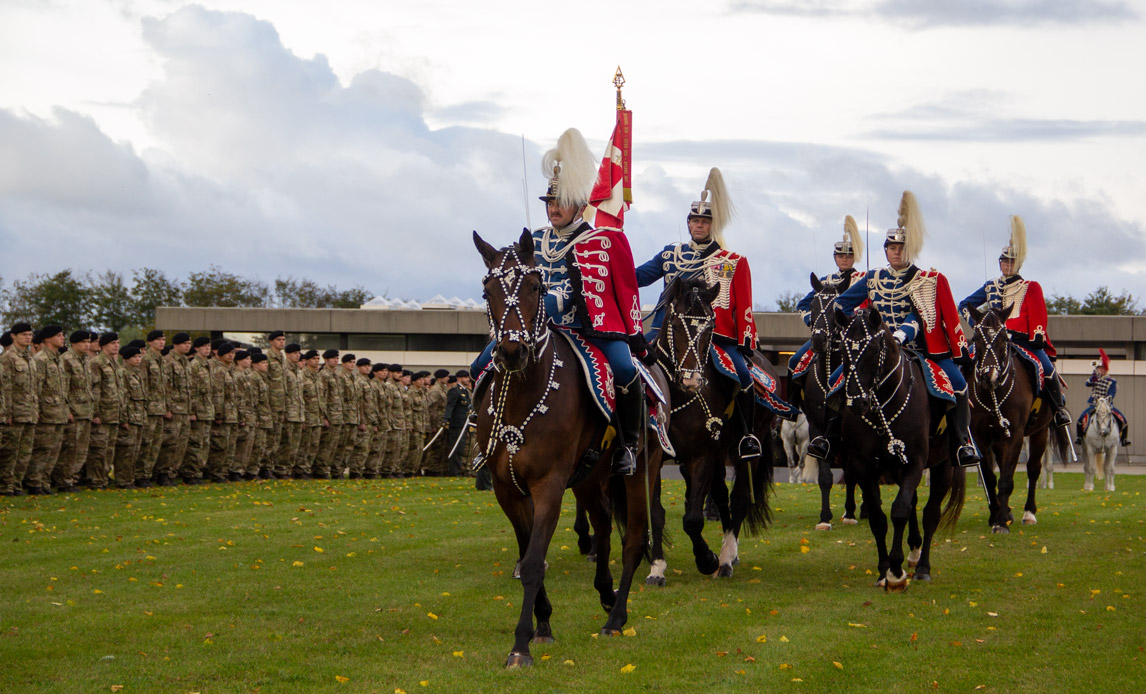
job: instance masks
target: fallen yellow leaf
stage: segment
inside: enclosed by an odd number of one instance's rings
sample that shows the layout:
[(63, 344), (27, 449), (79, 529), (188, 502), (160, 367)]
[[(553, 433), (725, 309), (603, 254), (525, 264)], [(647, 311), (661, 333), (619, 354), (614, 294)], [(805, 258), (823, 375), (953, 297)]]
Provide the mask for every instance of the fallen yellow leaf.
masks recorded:
[(631, 637), (636, 635), (636, 629), (633, 627), (629, 627), (622, 631), (624, 636)]
[(801, 553), (806, 553), (810, 552), (810, 548), (806, 545), (801, 545), (800, 548)]
[(766, 643), (767, 641), (766, 635), (762, 634), (756, 638), (756, 642), (759, 643)]
[(439, 619), (438, 618), (438, 617), (435, 613), (431, 612), (430, 611), (427, 615), (430, 619), (435, 620)]
[(116, 692), (120, 691), (125, 687), (122, 685), (111, 685), (110, 689), (112, 692)]
[(778, 668), (782, 671), (787, 671), (792, 669), (792, 665), (785, 663), (781, 663)]
[(627, 674), (635, 670), (636, 666), (632, 664), (627, 664), (622, 667), (620, 671)]
[(843, 664), (837, 661), (833, 661), (832, 663), (834, 667), (840, 670), (844, 669), (843, 668)]
[(427, 680), (421, 680), (423, 681), (419, 681), (419, 685), (423, 687), (428, 687), (429, 685), (429, 681)]
[(304, 562), (295, 560), (292, 564), (293, 567), (300, 567), (304, 566)]
[(324, 552), (324, 549), (320, 547), (316, 546), (313, 548), (315, 552), (322, 553)]
[(453, 651), (452, 656), (460, 658), (464, 658), (464, 651)]
[(573, 660), (565, 660), (564, 662), (563, 660), (563, 665), (570, 666), (576, 665), (575, 664)]
[(789, 639), (785, 636), (782, 635), (779, 640), (783, 643), (788, 643), (789, 641)]
[(336, 681), (337, 681), (341, 683), (345, 683), (349, 681), (349, 678), (344, 676), (339, 675), (335, 676)]

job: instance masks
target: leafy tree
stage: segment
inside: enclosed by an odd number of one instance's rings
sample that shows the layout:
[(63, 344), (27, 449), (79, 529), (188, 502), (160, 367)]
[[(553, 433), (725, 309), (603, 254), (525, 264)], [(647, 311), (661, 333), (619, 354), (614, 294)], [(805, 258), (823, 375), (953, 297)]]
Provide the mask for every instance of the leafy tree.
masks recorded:
[(91, 288), (92, 318), (95, 326), (103, 330), (122, 332), (134, 319), (133, 303), (130, 291), (125, 282), (122, 274), (108, 269), (97, 276)]
[(271, 297), (267, 285), (257, 280), (249, 280), (224, 271), (217, 266), (212, 265), (207, 271), (190, 273), (183, 289), (183, 303), (188, 306), (217, 307), (242, 307), (255, 308), (267, 306)]
[(1081, 302), (1073, 297), (1068, 295), (1060, 295), (1054, 294), (1047, 301), (1048, 314), (1065, 315), (1080, 314), (1082, 310)]
[(90, 302), (87, 276), (75, 274), (70, 268), (51, 275), (31, 274), (24, 280), (15, 281), (11, 289), (6, 292), (8, 305), (4, 313), (5, 323), (10, 324), (19, 321), (26, 321), (37, 327), (53, 324), (60, 325), (66, 330), (87, 326), (90, 320), (89, 311)]
[(145, 332), (154, 329), (156, 306), (180, 306), (183, 291), (177, 280), (169, 280), (163, 271), (152, 268), (143, 268), (132, 271), (134, 283), (131, 292), (132, 301), (133, 323)]
[(1069, 295), (1053, 295), (1047, 303), (1048, 313), (1063, 315), (1137, 315), (1143, 312), (1138, 308), (1138, 299), (1125, 290), (1120, 294), (1114, 295), (1107, 286), (1100, 286), (1081, 300)]
[(323, 287), (311, 280), (288, 277), (284, 279), (280, 277), (275, 280), (274, 292), (277, 306), (300, 308), (357, 308), (374, 296), (372, 293), (359, 285), (347, 290), (339, 290), (334, 284)]
[(784, 291), (776, 299), (777, 311), (786, 313), (797, 312), (797, 305), (803, 295), (793, 291)]

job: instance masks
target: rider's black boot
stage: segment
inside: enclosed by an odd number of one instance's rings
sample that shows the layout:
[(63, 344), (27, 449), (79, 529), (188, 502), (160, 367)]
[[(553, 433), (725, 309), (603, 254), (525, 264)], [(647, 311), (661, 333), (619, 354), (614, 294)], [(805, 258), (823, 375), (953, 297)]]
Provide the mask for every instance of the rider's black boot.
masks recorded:
[(952, 413), (953, 419), (950, 432), (955, 438), (957, 442), (956, 458), (959, 466), (970, 467), (977, 465), (980, 461), (980, 457), (971, 440), (969, 429), (970, 417), (970, 410), (968, 396), (965, 392), (961, 394), (956, 393), (956, 405)]
[(1065, 398), (1062, 392), (1057, 374), (1051, 373), (1048, 377), (1044, 379), (1044, 391), (1054, 414), (1054, 424), (1055, 428), (1069, 427), (1070, 422), (1070, 416), (1065, 407)]
[(807, 453), (821, 461), (827, 461), (833, 449), (838, 447), (841, 425), (841, 416), (836, 410), (825, 406), (824, 413), (825, 418), (824, 423), (825, 427), (822, 435), (818, 436), (809, 443)]
[(1119, 419), (1120, 437), (1120, 446), (1126, 448), (1132, 445), (1132, 441), (1128, 438), (1128, 422)]
[(755, 397), (753, 389), (749, 388), (738, 393), (736, 397), (736, 404), (735, 409), (738, 415), (741, 433), (741, 437), (738, 447), (738, 454), (740, 458), (746, 460), (761, 457), (761, 445), (759, 439), (754, 435), (752, 425), (754, 418)]
[(1078, 419), (1076, 426), (1076, 436), (1075, 443), (1081, 445), (1083, 442), (1085, 434), (1085, 417)]
[(612, 463), (613, 474), (629, 476), (636, 472), (636, 455), (640, 431), (643, 406), (643, 396), (640, 382), (638, 378), (626, 386), (618, 389), (616, 395), (616, 402), (619, 444), (615, 451)]

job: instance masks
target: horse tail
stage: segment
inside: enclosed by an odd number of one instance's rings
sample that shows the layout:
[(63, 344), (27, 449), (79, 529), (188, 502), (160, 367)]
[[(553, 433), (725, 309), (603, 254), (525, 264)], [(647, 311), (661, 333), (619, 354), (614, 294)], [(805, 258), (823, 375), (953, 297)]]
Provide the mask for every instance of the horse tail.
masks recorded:
[(951, 463), (951, 482), (946, 504), (941, 512), (938, 529), (945, 531), (953, 531), (960, 516), (965, 502), (966, 494), (966, 479), (965, 470), (962, 466)]
[(1065, 464), (1073, 462), (1072, 449), (1069, 432), (1066, 427), (1055, 427), (1052, 423), (1051, 430), (1052, 444), (1059, 461)]
[(772, 511), (770, 507), (769, 499), (773, 486), (773, 465), (769, 452), (762, 452), (762, 456), (754, 463), (750, 462), (745, 467), (746, 474), (753, 467), (749, 479), (744, 480), (751, 483), (752, 503), (748, 504), (745, 518), (748, 528), (748, 534), (753, 535), (767, 528), (772, 520)]

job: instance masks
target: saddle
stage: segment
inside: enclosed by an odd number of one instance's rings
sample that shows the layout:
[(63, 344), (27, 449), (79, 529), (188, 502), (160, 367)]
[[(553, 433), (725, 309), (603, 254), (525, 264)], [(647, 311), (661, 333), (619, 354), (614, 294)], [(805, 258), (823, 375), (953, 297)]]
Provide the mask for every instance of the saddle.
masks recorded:
[[(749, 370), (754, 382), (754, 398), (757, 404), (766, 408), (784, 419), (795, 420), (799, 413), (797, 409), (779, 397), (777, 393), (777, 380), (756, 364), (749, 362)], [(724, 348), (714, 342), (710, 346), (709, 353), (710, 359), (718, 374), (730, 380), (738, 386), (740, 382), (735, 369), (735, 364)], [(811, 354), (810, 350), (806, 355), (810, 360)]]

